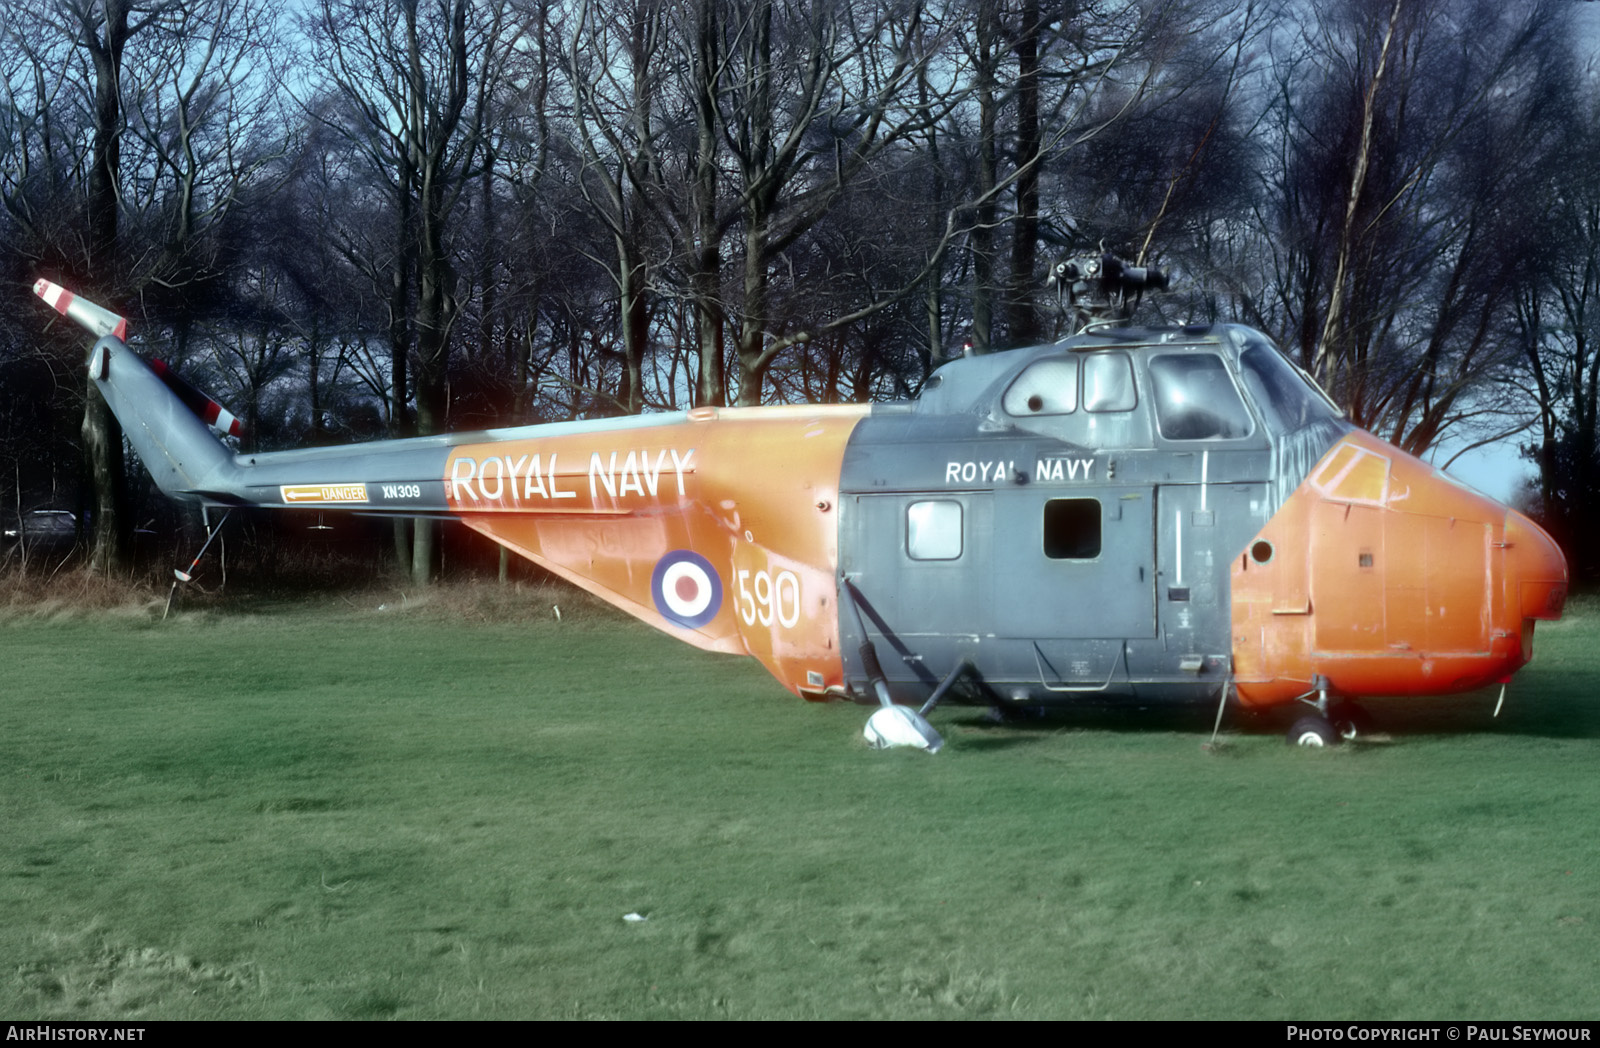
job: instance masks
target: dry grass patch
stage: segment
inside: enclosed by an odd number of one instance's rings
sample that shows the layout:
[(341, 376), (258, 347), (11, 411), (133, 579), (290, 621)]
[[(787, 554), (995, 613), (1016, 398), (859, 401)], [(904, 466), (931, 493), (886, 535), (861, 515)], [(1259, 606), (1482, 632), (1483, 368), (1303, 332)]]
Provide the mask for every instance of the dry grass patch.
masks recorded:
[(165, 600), (147, 577), (107, 576), (92, 573), (84, 567), (54, 572), (13, 569), (0, 574), (0, 618), (17, 618), (55, 620), (90, 614), (109, 613), (142, 617), (152, 614), (159, 616)]
[(231, 967), (204, 963), (192, 957), (153, 946), (138, 947), (119, 942), (98, 919), (77, 932), (41, 932), (36, 955), (18, 968), (19, 1004), (31, 1014), (44, 1018), (60, 1017), (123, 1020), (137, 1017), (170, 1015), (173, 1000), (185, 1000), (203, 1015), (258, 989), (258, 973), (249, 965)]
[[(190, 618), (194, 613), (253, 614), (281, 605), (306, 608), (340, 607), (356, 612), (470, 623), (553, 621), (573, 623), (620, 620), (624, 615), (603, 601), (560, 580), (499, 582), (475, 578), (444, 581), (425, 588), (371, 577), (361, 586), (340, 585), (330, 578), (323, 588), (298, 587), (287, 590), (243, 580), (224, 585), (205, 578), (177, 588), (170, 614)], [(170, 579), (137, 574), (107, 577), (80, 567), (54, 572), (13, 569), (0, 572), (0, 620), (58, 621), (105, 614), (120, 618), (161, 619), (167, 611)]]
[(585, 591), (561, 582), (514, 582), (502, 584), (492, 581), (468, 580), (442, 584), (423, 589), (381, 587), (365, 592), (365, 606), (381, 612), (470, 623), (543, 621), (579, 622), (596, 620), (615, 621), (624, 614)]

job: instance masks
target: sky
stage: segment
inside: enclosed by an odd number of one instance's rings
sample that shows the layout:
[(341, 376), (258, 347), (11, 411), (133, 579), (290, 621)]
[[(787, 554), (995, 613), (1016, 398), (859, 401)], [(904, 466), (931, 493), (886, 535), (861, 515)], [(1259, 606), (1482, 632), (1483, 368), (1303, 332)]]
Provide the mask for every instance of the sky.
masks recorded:
[[(1464, 454), (1445, 471), (1452, 476), (1469, 484), (1478, 490), (1503, 503), (1509, 504), (1522, 480), (1537, 476), (1533, 464), (1521, 456), (1518, 440), (1527, 440), (1527, 432), (1493, 445), (1489, 445)], [(1447, 441), (1426, 456), (1436, 465), (1443, 465), (1460, 449), (1460, 444)]]

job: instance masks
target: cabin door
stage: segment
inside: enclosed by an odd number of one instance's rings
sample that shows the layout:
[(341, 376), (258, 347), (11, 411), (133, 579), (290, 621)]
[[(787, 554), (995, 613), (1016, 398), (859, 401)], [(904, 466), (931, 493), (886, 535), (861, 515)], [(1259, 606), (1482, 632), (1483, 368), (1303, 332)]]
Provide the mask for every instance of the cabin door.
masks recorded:
[[(1027, 485), (996, 492), (991, 592), (995, 636), (1033, 640), (1065, 651), (1078, 641), (1109, 642), (1156, 637), (1153, 520), (1153, 490), (1144, 488), (1075, 486), (1068, 488)], [(1107, 658), (1120, 658), (1120, 644), (1096, 643), (1083, 650), (1104, 651)], [(1090, 668), (1090, 677), (1109, 667)]]
[[(865, 628), (879, 648), (879, 655), (889, 679), (934, 681), (953, 664), (964, 641), (988, 632), (993, 519), (992, 498), (987, 492), (934, 492), (844, 496), (839, 564), (860, 595)], [(846, 651), (859, 643), (849, 616), (840, 616)]]

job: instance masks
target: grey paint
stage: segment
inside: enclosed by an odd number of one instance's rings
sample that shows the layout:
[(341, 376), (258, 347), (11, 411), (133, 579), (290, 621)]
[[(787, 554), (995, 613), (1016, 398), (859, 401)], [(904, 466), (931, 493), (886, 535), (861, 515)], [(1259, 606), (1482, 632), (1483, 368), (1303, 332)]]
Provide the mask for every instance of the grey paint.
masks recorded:
[[(977, 668), (964, 688), (966, 699), (1022, 705), (1213, 700), (1231, 668), (1229, 568), (1318, 458), (1349, 428), (1314, 387), (1278, 357), (1263, 365), (1264, 337), (1247, 329), (1222, 326), (1204, 329), (1115, 329), (1053, 345), (952, 362), (939, 370), (918, 402), (878, 408), (858, 426), (847, 449), (841, 481), (840, 568), (859, 591), (866, 626), (897, 700), (917, 702), (965, 658)], [(909, 545), (907, 510), (928, 500), (959, 503), (963, 523), (960, 557), (919, 561)], [(1090, 410), (1119, 402), (1123, 393), (1091, 390), (1091, 377), (1113, 374), (1114, 367), (1080, 368), (1081, 394), (1056, 396), (1028, 385), (1031, 374), (1057, 377), (1074, 371), (1060, 360), (1109, 362), (1108, 354), (1127, 358), (1137, 396), (1130, 411)], [(840, 627), (850, 687), (864, 694), (865, 676), (855, 654), (864, 639), (851, 622)], [(1240, 368), (1241, 350), (1258, 347), (1249, 369)]]
[(444, 479), (450, 450), (456, 446), (499, 440), (652, 427), (685, 421), (685, 413), (633, 416), (279, 452), (236, 455), (230, 452), (194, 414), (177, 399), (142, 359), (110, 335), (98, 341), (91, 356), (91, 374), (159, 488), (172, 498), (212, 505), (255, 505), (267, 508), (288, 508), (279, 490), (284, 486), (365, 484), (368, 498), (359, 503), (319, 503), (330, 508), (369, 514), (447, 515)]

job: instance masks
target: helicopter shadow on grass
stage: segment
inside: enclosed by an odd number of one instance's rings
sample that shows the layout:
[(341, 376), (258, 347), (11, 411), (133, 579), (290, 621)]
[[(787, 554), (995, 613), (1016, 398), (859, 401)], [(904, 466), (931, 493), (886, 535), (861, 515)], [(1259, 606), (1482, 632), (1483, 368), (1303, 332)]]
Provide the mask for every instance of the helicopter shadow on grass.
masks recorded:
[(1564, 674), (1545, 674), (1512, 680), (1498, 717), (1494, 713), (1499, 688), (1440, 698), (1395, 700), (1395, 730), (1415, 734), (1448, 734), (1458, 732), (1478, 732), (1555, 739), (1600, 739), (1600, 713), (1591, 700), (1593, 685), (1586, 687), (1583, 681)]
[[(1513, 681), (1498, 717), (1494, 715), (1499, 689), (1490, 688), (1454, 695), (1376, 699), (1363, 704), (1374, 721), (1373, 739), (1394, 742), (1418, 736), (1499, 734), (1558, 739), (1600, 738), (1600, 711), (1589, 701), (1581, 681), (1547, 677), (1536, 681)], [(1157, 706), (1105, 703), (1005, 712), (967, 707), (952, 715), (950, 722), (964, 737), (964, 745), (984, 749), (1003, 749), (1040, 742), (1061, 731), (1100, 731), (1131, 734), (1176, 733), (1209, 737), (1215, 722), (1215, 705), (1187, 704)], [(1256, 710), (1230, 706), (1222, 717), (1221, 732), (1231, 735), (1258, 736), (1283, 735), (1294, 721), (1312, 710), (1299, 704)]]
[(1108, 732), (1134, 734), (1195, 734), (1198, 738), (1210, 733), (1216, 707), (1191, 704), (1165, 705), (1160, 706), (1101, 703), (1085, 703), (1076, 706), (1002, 711), (996, 708), (965, 707), (950, 716), (950, 726), (961, 735), (963, 749), (1001, 750), (1040, 743), (1062, 732)]

